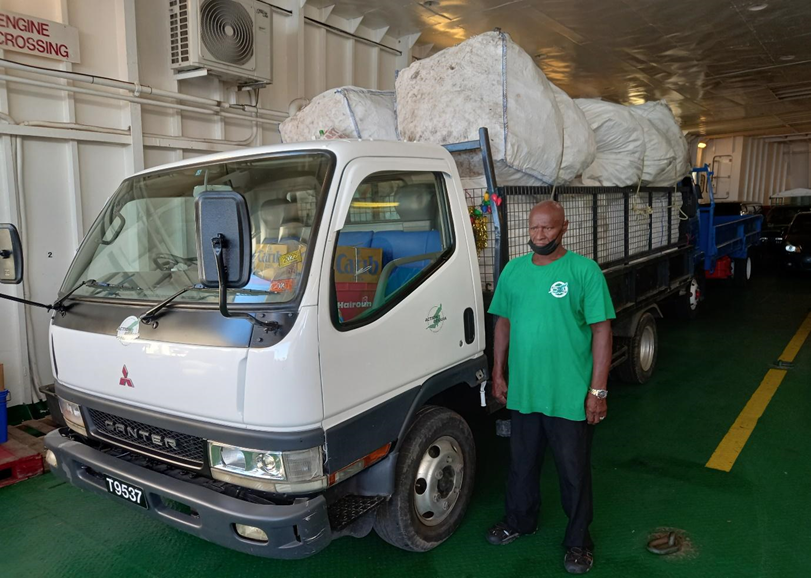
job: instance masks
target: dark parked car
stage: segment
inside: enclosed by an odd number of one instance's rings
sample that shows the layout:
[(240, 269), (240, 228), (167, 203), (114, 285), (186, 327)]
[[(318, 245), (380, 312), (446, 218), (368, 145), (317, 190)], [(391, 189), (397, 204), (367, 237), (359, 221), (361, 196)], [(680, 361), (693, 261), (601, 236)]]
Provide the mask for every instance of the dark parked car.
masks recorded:
[(748, 201), (738, 202), (716, 202), (715, 209), (715, 214), (723, 216), (742, 215), (747, 215), (762, 214), (762, 206), (760, 203)]
[(797, 270), (811, 271), (811, 212), (803, 212), (795, 215), (784, 238), (784, 255), (786, 267), (790, 269)]
[(786, 235), (793, 218), (799, 213), (811, 210), (811, 206), (785, 205), (781, 206), (775, 206), (767, 213), (765, 223), (761, 233), (761, 245), (768, 254), (782, 256), (784, 252), (785, 235)]

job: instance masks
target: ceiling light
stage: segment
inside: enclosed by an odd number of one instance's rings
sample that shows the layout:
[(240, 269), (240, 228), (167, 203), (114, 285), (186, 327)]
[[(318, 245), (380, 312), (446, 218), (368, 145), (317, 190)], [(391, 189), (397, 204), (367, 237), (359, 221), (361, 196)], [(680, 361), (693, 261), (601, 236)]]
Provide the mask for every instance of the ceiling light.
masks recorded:
[(425, 0), (422, 4), (424, 7), (429, 8), (433, 7), (438, 5), (440, 3), (436, 0)]
[(760, 3), (762, 4), (757, 4), (747, 7), (747, 10), (754, 12), (757, 12), (763, 10), (769, 6), (767, 3)]
[(697, 148), (703, 149), (707, 147), (707, 143), (705, 142), (699, 142), (697, 146), (699, 147)]
[(786, 55), (779, 57), (780, 60), (785, 61), (790, 61), (795, 59), (796, 57), (793, 55)]

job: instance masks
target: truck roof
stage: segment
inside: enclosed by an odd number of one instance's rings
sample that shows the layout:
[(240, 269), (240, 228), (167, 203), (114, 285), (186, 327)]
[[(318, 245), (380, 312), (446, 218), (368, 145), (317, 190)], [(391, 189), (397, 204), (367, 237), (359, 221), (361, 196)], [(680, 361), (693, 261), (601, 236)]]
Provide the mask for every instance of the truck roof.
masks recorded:
[(158, 171), (197, 165), (204, 163), (213, 163), (231, 160), (231, 161), (283, 152), (298, 151), (332, 151), (344, 164), (353, 158), (368, 157), (402, 157), (444, 159), (452, 162), (450, 155), (442, 146), (434, 144), (393, 141), (346, 139), (337, 139), (272, 145), (244, 148), (202, 156), (149, 168), (133, 176), (139, 176)]

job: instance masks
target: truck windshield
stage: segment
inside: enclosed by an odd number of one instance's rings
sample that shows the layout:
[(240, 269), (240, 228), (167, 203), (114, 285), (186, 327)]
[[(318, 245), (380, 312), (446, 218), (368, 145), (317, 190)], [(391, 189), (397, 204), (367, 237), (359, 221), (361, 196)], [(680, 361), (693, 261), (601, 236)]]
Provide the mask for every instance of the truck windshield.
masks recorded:
[[(309, 258), (308, 249), (333, 167), (332, 155), (322, 152), (307, 152), (178, 168), (134, 177), (122, 183), (89, 231), (72, 264), (62, 288), (64, 294), (90, 278), (97, 282), (80, 288), (73, 296), (112, 299), (156, 301), (165, 299), (184, 288), (198, 283), (194, 200), (202, 191), (235, 190), (245, 197), (250, 211), (252, 244), (252, 272), (249, 284), (243, 289), (228, 290), (228, 300), (232, 303), (285, 303), (294, 299), (303, 286), (303, 275)], [(217, 302), (217, 288), (189, 290), (181, 295), (176, 302)]]
[(811, 235), (811, 214), (802, 214), (795, 217), (789, 229), (789, 234), (796, 235)]
[(793, 207), (773, 207), (769, 212), (766, 219), (769, 226), (786, 226), (790, 224), (795, 214), (801, 210)]

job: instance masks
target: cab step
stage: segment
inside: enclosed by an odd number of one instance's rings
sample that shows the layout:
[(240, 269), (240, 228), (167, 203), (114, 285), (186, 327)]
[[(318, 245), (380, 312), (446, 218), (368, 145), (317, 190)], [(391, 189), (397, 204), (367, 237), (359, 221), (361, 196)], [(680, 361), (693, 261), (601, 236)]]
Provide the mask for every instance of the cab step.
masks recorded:
[(333, 532), (339, 532), (388, 499), (384, 496), (363, 496), (349, 495), (342, 498), (329, 506), (328, 511), (330, 522)]

